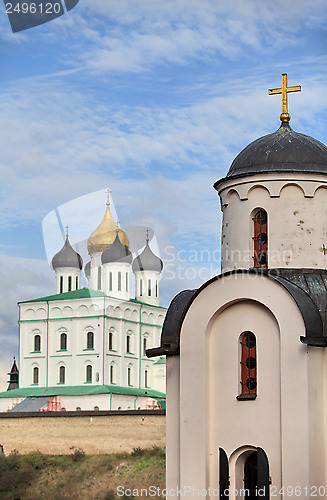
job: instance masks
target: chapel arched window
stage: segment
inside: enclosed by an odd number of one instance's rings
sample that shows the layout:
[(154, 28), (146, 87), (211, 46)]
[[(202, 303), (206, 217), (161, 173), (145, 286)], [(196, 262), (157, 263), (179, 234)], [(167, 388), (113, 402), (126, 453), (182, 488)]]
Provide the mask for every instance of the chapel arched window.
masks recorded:
[(40, 352), (41, 350), (41, 336), (39, 335), (35, 335), (34, 338), (34, 352)]
[(256, 211), (254, 217), (253, 216), (254, 226), (253, 232), (254, 250), (253, 259), (255, 268), (268, 268), (268, 229), (267, 225), (268, 221), (267, 213), (264, 209), (260, 209)]
[(39, 369), (38, 367), (34, 367), (33, 370), (33, 384), (38, 384), (39, 382)]
[(241, 366), (240, 395), (236, 398), (240, 400), (245, 399), (255, 399), (257, 395), (257, 366), (256, 343), (256, 337), (251, 331), (247, 331), (242, 334), (240, 338), (241, 350), (241, 357), (240, 362)]
[(87, 333), (87, 349), (94, 349), (94, 333), (90, 331), (88, 332)]
[(59, 371), (59, 383), (61, 384), (65, 384), (65, 368), (64, 366), (60, 366)]
[(130, 367), (128, 367), (127, 372), (127, 382), (128, 386), (131, 386), (132, 384), (132, 368)]
[(67, 335), (66, 333), (62, 333), (60, 336), (60, 350), (67, 350)]
[(92, 381), (92, 365), (87, 365), (86, 368), (86, 381), (87, 383), (91, 383)]
[(68, 291), (71, 291), (72, 289), (72, 278), (70, 275), (68, 278)]

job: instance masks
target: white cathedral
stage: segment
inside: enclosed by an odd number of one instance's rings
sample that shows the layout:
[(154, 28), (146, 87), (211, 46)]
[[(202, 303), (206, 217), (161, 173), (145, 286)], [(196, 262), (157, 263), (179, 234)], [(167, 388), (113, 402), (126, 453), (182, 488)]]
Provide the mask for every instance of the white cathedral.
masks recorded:
[[(88, 288), (80, 288), (80, 275), (83, 265), (82, 258), (71, 246), (67, 232), (64, 245), (52, 260), (52, 267), (55, 273), (55, 295), (19, 303), (19, 387), (0, 394), (0, 411), (34, 411), (43, 409), (54, 410), (117, 410), (155, 408), (164, 406), (165, 396), (165, 358), (148, 359), (145, 351), (159, 342), (166, 309), (159, 306), (159, 281), (163, 266), (162, 260), (151, 251), (148, 235), (144, 235), (145, 246), (142, 252), (133, 259), (127, 235), (114, 221), (110, 213), (109, 193), (104, 219), (87, 240), (87, 249), (91, 260), (85, 265), (85, 275), (88, 281)], [(130, 298), (130, 274), (131, 266), (135, 279), (135, 299)]]
[(161, 346), (149, 351), (150, 356), (167, 355), (167, 498), (222, 498), (231, 500), (289, 498), (327, 498), (327, 251), (327, 147), (312, 137), (296, 132), (289, 125), (290, 116), (287, 110), (287, 93), (301, 88), (288, 86), (284, 73), (281, 88), (272, 90), (268, 93), (282, 93), (283, 101), (282, 122), (277, 131), (256, 140), (244, 148), (234, 160), (226, 176), (214, 184), (220, 198), (223, 215), (222, 230), (222, 272), (195, 290), (185, 290), (176, 296), (168, 309), (161, 337)]

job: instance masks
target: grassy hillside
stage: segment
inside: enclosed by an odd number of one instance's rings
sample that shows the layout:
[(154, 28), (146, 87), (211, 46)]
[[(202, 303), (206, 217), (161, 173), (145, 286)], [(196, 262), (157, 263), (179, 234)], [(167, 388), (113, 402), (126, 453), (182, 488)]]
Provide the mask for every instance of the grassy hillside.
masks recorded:
[[(75, 498), (93, 500), (109, 500), (121, 498), (164, 498), (160, 495), (146, 494), (146, 490), (152, 487), (152, 493), (155, 487), (161, 490), (165, 489), (165, 451), (160, 448), (154, 447), (148, 451), (136, 447), (131, 454), (125, 453), (105, 455), (86, 455), (82, 450), (74, 448), (70, 455), (46, 455), (37, 451), (24, 455), (20, 455), (15, 451), (8, 456), (0, 455), (0, 500), (58, 500)], [(133, 494), (133, 489), (138, 491)]]

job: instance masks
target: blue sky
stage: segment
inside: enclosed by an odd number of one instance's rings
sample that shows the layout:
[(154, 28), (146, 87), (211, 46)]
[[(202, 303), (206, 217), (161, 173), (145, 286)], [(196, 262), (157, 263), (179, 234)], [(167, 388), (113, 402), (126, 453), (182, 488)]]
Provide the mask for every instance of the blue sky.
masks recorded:
[[(161, 256), (175, 261), (166, 265), (180, 267), (173, 280), (164, 275), (161, 284), (162, 301), (165, 306), (180, 289), (197, 286), (219, 270), (220, 223), (221, 219), (219, 201), (211, 184), (226, 174), (233, 159), (249, 142), (278, 128), (281, 109), (281, 96), (268, 96), (267, 88), (280, 87), (281, 73), (288, 73), (288, 85), (302, 85), (302, 92), (290, 94), (289, 101), (292, 128), (326, 142), (326, 22), (327, 6), (323, 0), (261, 2), (257, 0), (165, 0), (80, 0), (79, 5), (64, 16), (36, 28), (13, 34), (2, 3), (0, 7), (0, 58), (1, 66), (0, 135), (0, 232), (1, 281), (0, 340), (3, 345), (2, 380), (10, 366), (10, 357), (17, 354), (17, 301), (53, 293), (54, 281), (43, 242), (42, 221), (49, 212), (78, 198), (110, 187), (115, 208), (122, 226), (150, 226), (155, 232)], [(100, 223), (98, 214), (105, 208), (105, 197), (97, 196), (94, 204), (88, 201), (90, 221), (94, 220), (93, 229)], [(72, 241), (77, 241), (77, 235), (71, 226)]]

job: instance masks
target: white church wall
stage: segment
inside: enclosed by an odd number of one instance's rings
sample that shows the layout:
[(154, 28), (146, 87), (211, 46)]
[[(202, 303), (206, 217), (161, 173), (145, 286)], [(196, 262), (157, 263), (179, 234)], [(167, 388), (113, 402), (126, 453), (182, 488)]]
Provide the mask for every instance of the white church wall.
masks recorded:
[[(327, 181), (323, 176), (314, 176), (310, 180), (306, 174), (279, 173), (281, 174), (271, 174), (259, 175), (227, 181), (220, 186), (219, 192), (223, 209), (222, 244), (222, 272), (240, 268), (246, 269), (253, 266), (253, 211), (258, 208), (263, 208), (268, 213), (268, 264), (270, 268), (286, 267), (293, 268), (326, 268), (326, 246), (325, 235), (326, 231)], [(310, 248), (309, 252), (303, 251)]]
[[(321, 402), (309, 394), (308, 373), (322, 381), (322, 363), (308, 363), (307, 349), (299, 340), (300, 335), (304, 335), (304, 325), (302, 317), (293, 299), (282, 286), (264, 276), (235, 275), (211, 283), (195, 300), (186, 315), (181, 331), (180, 382), (180, 401), (177, 393), (178, 381), (178, 357), (167, 359), (167, 437), (167, 467), (176, 471), (170, 478), (168, 487), (176, 487), (171, 478), (177, 479), (178, 434), (180, 425), (180, 486), (192, 485), (197, 488), (218, 487), (218, 450), (221, 445), (231, 459), (231, 482), (235, 485), (236, 452), (245, 446), (262, 447), (267, 453), (273, 485), (280, 486), (283, 477), (283, 484), (298, 485), (302, 488), (324, 483), (325, 464), (323, 462), (324, 440), (316, 441), (314, 436), (305, 431), (299, 433), (298, 429), (308, 429), (309, 416), (315, 411), (322, 418)], [(248, 329), (254, 332), (257, 338), (258, 382), (258, 395), (255, 401), (237, 401), (236, 397), (239, 392), (239, 334)], [(317, 467), (314, 474), (309, 463), (311, 454), (315, 454)], [(279, 367), (282, 381), (280, 393)], [(282, 428), (283, 442), (279, 441)], [(194, 393), (198, 395), (194, 406)]]

